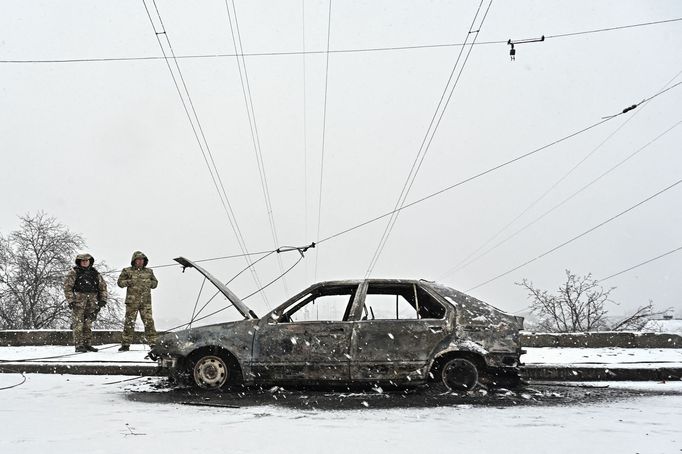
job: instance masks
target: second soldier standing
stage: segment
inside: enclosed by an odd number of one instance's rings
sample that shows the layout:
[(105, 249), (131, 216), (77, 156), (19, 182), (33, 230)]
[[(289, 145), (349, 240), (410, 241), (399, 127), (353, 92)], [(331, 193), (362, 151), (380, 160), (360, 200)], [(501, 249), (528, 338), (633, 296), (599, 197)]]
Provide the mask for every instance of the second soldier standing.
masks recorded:
[(134, 251), (131, 261), (131, 267), (126, 268), (122, 271), (117, 283), (119, 287), (127, 289), (125, 303), (126, 311), (120, 351), (128, 351), (133, 339), (135, 321), (139, 311), (145, 330), (145, 334), (148, 344), (153, 345), (157, 336), (152, 315), (151, 290), (156, 288), (158, 283), (152, 269), (147, 268), (148, 258), (141, 251)]

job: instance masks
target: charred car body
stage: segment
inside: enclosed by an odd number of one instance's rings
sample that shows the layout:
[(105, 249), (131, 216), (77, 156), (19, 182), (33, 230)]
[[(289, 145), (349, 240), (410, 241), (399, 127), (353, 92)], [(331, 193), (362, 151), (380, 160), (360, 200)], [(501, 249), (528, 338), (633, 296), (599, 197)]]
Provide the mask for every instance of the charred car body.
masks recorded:
[(245, 319), (168, 333), (160, 337), (150, 356), (177, 378), (184, 379), (201, 388), (225, 388), (232, 385), (319, 384), (349, 385), (367, 383), (411, 386), (425, 384), (452, 390), (471, 390), (479, 383), (517, 385), (520, 359), (519, 331), (523, 328), (523, 318), (507, 314), (485, 303), (451, 288), (428, 281), (375, 279), (324, 282), (315, 284), (294, 296), (262, 318), (258, 318), (237, 296), (204, 269), (184, 258), (177, 258), (181, 265), (196, 269), (215, 285)]

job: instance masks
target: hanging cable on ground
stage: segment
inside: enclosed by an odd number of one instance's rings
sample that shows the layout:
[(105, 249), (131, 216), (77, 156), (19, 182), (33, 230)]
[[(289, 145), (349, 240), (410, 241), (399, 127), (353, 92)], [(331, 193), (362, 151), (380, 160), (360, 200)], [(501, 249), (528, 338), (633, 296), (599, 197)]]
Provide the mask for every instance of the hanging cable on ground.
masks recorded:
[(9, 386), (1, 387), (0, 386), (0, 391), (12, 389), (20, 386), (24, 384), (27, 380), (27, 378), (23, 372), (13, 370), (4, 368), (7, 372), (18, 374), (20, 374), (22, 378), (21, 381), (20, 381), (15, 384)]
[(123, 383), (127, 382), (134, 381), (146, 378), (150, 378), (158, 376), (159, 372), (161, 371), (161, 367), (157, 367), (151, 374), (147, 375), (142, 375), (130, 378), (115, 381), (111, 382), (106, 382), (102, 384), (105, 385), (110, 385)]
[(475, 290), (495, 281), (536, 261), (579, 239), (624, 215), (655, 198), (682, 183), (682, 179), (681, 179), (668, 186), (643, 200), (600, 223), (543, 253), (494, 277), (466, 290), (468, 292)]

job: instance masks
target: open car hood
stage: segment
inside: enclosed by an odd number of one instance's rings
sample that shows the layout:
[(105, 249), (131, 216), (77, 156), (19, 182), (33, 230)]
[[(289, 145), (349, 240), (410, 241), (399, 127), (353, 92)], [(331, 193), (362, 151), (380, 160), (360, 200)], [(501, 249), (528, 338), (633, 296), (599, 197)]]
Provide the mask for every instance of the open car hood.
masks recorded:
[(238, 297), (219, 280), (212, 275), (207, 271), (192, 261), (183, 257), (179, 257), (174, 259), (178, 263), (183, 266), (183, 272), (185, 268), (194, 268), (213, 284), (233, 305), (242, 315), (246, 319), (258, 319), (258, 317), (249, 307), (244, 304), (242, 300)]

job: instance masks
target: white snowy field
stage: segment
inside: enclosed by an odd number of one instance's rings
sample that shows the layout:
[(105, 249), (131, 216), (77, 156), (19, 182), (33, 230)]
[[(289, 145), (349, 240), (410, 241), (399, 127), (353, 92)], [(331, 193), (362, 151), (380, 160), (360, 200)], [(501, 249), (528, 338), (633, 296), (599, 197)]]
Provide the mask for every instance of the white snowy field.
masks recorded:
[[(86, 452), (90, 453), (187, 452), (208, 451), (238, 453), (363, 453), (476, 452), (482, 453), (501, 452), (510, 454), (536, 452), (567, 453), (679, 453), (682, 448), (682, 382), (666, 383), (617, 383), (619, 387), (668, 392), (672, 395), (645, 396), (577, 405), (497, 407), (461, 405), (447, 407), (374, 409), (370, 407), (356, 410), (301, 410), (268, 405), (237, 408), (194, 407), (171, 402), (148, 403), (130, 400), (127, 396), (140, 387), (133, 382), (106, 385), (122, 377), (41, 375), (29, 374), (24, 385), (0, 391), (0, 454), (42, 452), (59, 453)], [(17, 374), (0, 374), (0, 388), (20, 382), (21, 376)]]
[[(641, 368), (650, 367), (682, 367), (682, 349), (599, 348), (527, 348), (527, 353), (522, 356), (522, 362), (531, 365), (541, 364), (556, 365), (566, 365), (573, 364), (577, 366), (604, 365)], [(117, 352), (119, 345), (111, 345), (99, 346), (103, 349), (96, 353), (87, 353), (75, 354), (72, 346), (48, 346), (0, 347), (0, 361), (15, 361), (35, 358), (37, 362), (75, 362), (79, 363), (98, 362), (116, 363), (143, 362), (154, 364), (149, 359), (145, 359), (148, 349), (147, 345), (133, 345), (130, 352)]]

